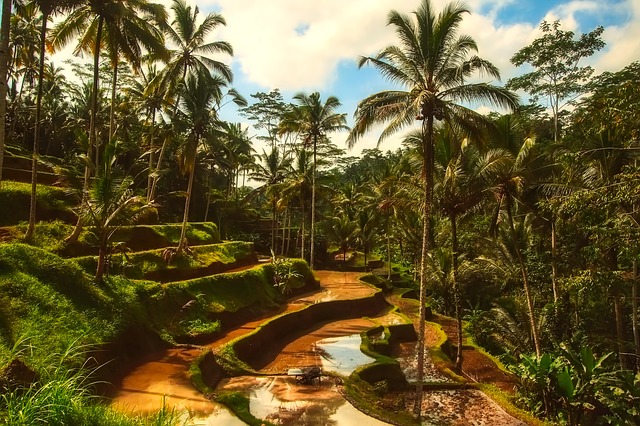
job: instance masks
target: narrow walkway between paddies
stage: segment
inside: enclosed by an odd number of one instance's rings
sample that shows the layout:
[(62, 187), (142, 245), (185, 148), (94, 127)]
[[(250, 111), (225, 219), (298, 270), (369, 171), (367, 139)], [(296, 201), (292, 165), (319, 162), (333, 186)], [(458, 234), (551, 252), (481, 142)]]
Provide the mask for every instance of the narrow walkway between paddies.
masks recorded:
[[(179, 410), (185, 410), (193, 420), (204, 421), (208, 424), (231, 424), (222, 422), (222, 418), (226, 419), (230, 415), (225, 408), (208, 400), (193, 387), (189, 379), (188, 371), (190, 363), (201, 353), (201, 349), (172, 348), (147, 357), (143, 362), (128, 373), (122, 380), (112, 400), (113, 405), (124, 411), (151, 412), (165, 406)], [(369, 296), (377, 290), (358, 281), (360, 273), (327, 271), (316, 271), (316, 277), (321, 281), (321, 290), (299, 296), (290, 301), (273, 315), (249, 322), (230, 331), (220, 338), (208, 344), (214, 350), (231, 340), (250, 332), (260, 325), (279, 315), (301, 309), (310, 304), (336, 300), (356, 299)], [(357, 327), (358, 332), (376, 325), (369, 320), (358, 320), (367, 325)], [(334, 332), (333, 336), (351, 335), (355, 330), (346, 325), (343, 334)]]
[[(301, 330), (298, 337), (284, 346), (283, 350), (260, 371), (272, 375), (263, 377), (243, 376), (223, 380), (215, 390), (233, 390), (242, 392), (250, 399), (250, 410), (254, 416), (282, 425), (381, 425), (385, 424), (360, 412), (344, 399), (334, 378), (325, 377), (317, 384), (309, 386), (297, 384), (294, 377), (284, 375), (287, 369), (321, 364), (324, 370), (347, 375), (357, 367), (372, 361), (359, 351), (360, 332), (382, 324), (392, 324), (403, 321), (397, 314), (382, 311), (378, 316), (317, 324), (307, 330)], [(158, 410), (162, 405), (184, 411), (185, 424), (228, 425), (243, 424), (224, 407), (208, 400), (192, 387), (188, 377), (189, 365), (201, 350), (174, 348), (154, 355), (134, 369), (123, 380), (112, 402), (118, 409), (140, 412)], [(476, 390), (427, 391), (423, 404), (423, 425), (522, 425), (483, 393)], [(328, 271), (315, 271), (321, 283), (321, 290), (296, 297), (273, 315), (249, 322), (228, 332), (223, 336), (207, 345), (215, 350), (231, 340), (251, 332), (260, 325), (282, 314), (299, 310), (308, 305), (334, 300), (352, 300), (371, 296), (377, 290), (359, 281), (360, 273)], [(409, 380), (415, 380), (415, 343), (398, 346), (397, 354)], [(451, 381), (435, 368), (427, 357), (426, 369), (427, 379), (435, 381)], [(417, 312), (413, 312), (413, 307), (393, 299), (399, 304), (403, 313), (416, 322)], [(404, 398), (409, 412), (413, 398), (412, 391), (407, 391)], [(431, 329), (427, 326), (427, 347), (432, 342)]]

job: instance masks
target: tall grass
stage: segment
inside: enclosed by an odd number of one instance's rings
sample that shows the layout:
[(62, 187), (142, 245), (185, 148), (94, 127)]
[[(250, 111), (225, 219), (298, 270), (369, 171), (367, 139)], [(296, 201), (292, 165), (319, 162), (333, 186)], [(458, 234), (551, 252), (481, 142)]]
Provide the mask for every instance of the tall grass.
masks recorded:
[[(51, 354), (46, 360), (49, 364), (40, 370), (40, 380), (28, 387), (11, 390), (0, 395), (0, 424), (23, 426), (39, 425), (96, 426), (140, 426), (144, 425), (171, 426), (180, 424), (184, 416), (179, 412), (166, 406), (151, 415), (131, 417), (114, 410), (105, 404), (103, 400), (93, 394), (92, 390), (97, 384), (92, 378), (97, 369), (87, 368), (86, 361), (82, 368), (74, 368), (79, 359), (86, 359), (89, 347), (81, 345), (76, 341), (71, 343), (62, 353)], [(10, 356), (19, 356), (30, 350), (29, 338), (21, 338)]]

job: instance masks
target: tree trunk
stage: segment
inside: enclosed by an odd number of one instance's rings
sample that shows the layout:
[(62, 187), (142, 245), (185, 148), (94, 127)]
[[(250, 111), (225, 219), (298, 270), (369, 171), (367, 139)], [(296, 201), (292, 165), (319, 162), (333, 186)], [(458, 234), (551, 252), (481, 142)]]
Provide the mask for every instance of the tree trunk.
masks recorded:
[[(162, 164), (163, 159), (164, 161), (164, 155), (168, 138), (165, 137), (159, 155), (157, 165), (155, 170), (157, 171), (161, 170)], [(159, 177), (156, 172), (156, 175), (154, 177), (150, 197), (151, 200), (154, 200), (158, 181)], [(180, 93), (176, 97), (175, 104), (173, 108), (172, 120), (175, 120), (177, 112), (180, 99)], [(187, 69), (186, 66), (183, 70), (182, 81), (184, 82), (186, 79), (186, 75)]]
[(212, 186), (212, 181), (213, 179), (211, 175), (208, 176), (207, 189), (207, 199), (204, 218), (204, 222), (207, 222), (208, 218), (208, 215), (210, 207), (210, 203)]
[(423, 195), (423, 230), (422, 249), (420, 267), (420, 285), (417, 354), (417, 374), (416, 397), (414, 404), (414, 414), (419, 420), (421, 417), (423, 393), (425, 337), (426, 303), (427, 296), (426, 289), (426, 271), (428, 263), (428, 256), (431, 249), (430, 240), (430, 220), (433, 196), (433, 165), (434, 161), (433, 148), (433, 125), (434, 119), (432, 115), (428, 115), (424, 121), (422, 126), (423, 136), (423, 172), (424, 176)]
[(33, 146), (32, 167), (30, 208), (28, 228), (24, 237), (26, 241), (30, 242), (34, 239), (36, 216), (36, 200), (38, 162), (39, 138), (41, 123), (41, 110), (43, 91), (44, 70), (45, 58), (45, 49), (46, 33), (48, 18), (48, 10), (43, 10), (42, 22), (40, 36), (40, 52), (38, 76), (38, 88), (36, 102), (36, 111)]
[(636, 372), (640, 371), (640, 336), (638, 328), (638, 283), (637, 285), (638, 277), (638, 261), (634, 259), (633, 264), (633, 276), (634, 278), (632, 286), (632, 327), (634, 339), (635, 352), (636, 356), (636, 363), (635, 367)]
[(461, 371), (463, 359), (463, 340), (462, 319), (461, 292), (458, 277), (458, 250), (457, 227), (457, 219), (455, 214), (450, 216), (452, 239), (452, 256), (453, 278), (454, 301), (458, 335), (457, 342), (457, 349), (455, 365), (457, 369)]
[(2, 26), (0, 32), (0, 188), (2, 184), (2, 172), (4, 160), (4, 151), (6, 135), (6, 117), (7, 103), (8, 81), (9, 48), (10, 28), (10, 21), (12, 4), (12, 0), (3, 0), (2, 15)]
[[(193, 157), (190, 161), (191, 161), (191, 168), (185, 202), (184, 212), (180, 238), (178, 246), (176, 250), (177, 255), (181, 254), (185, 247), (186, 243), (186, 230), (188, 222), (190, 202), (192, 193), (195, 170), (196, 150), (194, 150)], [(196, 141), (196, 146), (198, 145), (198, 141)]]
[(313, 157), (312, 192), (311, 214), (310, 241), (310, 267), (313, 271), (315, 260), (315, 217), (316, 187), (316, 167), (317, 143), (317, 139), (314, 135), (313, 146)]
[(301, 210), (302, 214), (301, 225), (301, 257), (304, 261), (305, 259), (305, 230), (306, 232), (305, 225), (305, 217), (304, 200), (302, 200), (302, 205)]
[(391, 280), (392, 271), (391, 260), (391, 253), (390, 238), (389, 225), (389, 221), (387, 224), (387, 251), (388, 269), (388, 273), (387, 280)]
[(620, 364), (623, 369), (627, 368), (625, 355), (624, 340), (624, 329), (623, 310), (622, 306), (621, 297), (618, 293), (613, 297), (614, 303), (614, 310), (616, 326), (616, 337), (618, 349)]
[[(87, 151), (87, 161), (91, 161), (91, 157), (92, 149), (96, 140), (96, 120), (98, 104), (99, 80), (99, 69), (100, 43), (102, 35), (103, 23), (103, 18), (99, 18), (94, 51), (94, 58), (93, 65), (94, 69), (92, 93), (91, 98), (91, 111), (90, 118), (89, 141)], [(91, 172), (90, 167), (87, 165), (85, 169), (81, 203), (80, 210), (76, 224), (72, 233), (65, 241), (68, 243), (74, 243), (77, 241), (82, 229), (83, 223), (83, 213), (84, 205), (88, 197)]]
[(115, 132), (115, 112), (116, 92), (117, 88), (118, 66), (118, 54), (116, 53), (114, 58), (112, 86), (111, 97), (110, 109), (109, 128), (109, 143), (111, 143), (113, 139)]
[(101, 284), (103, 281), (103, 277), (105, 272), (107, 255), (106, 254), (106, 244), (101, 243), (100, 245), (98, 257), (98, 262), (94, 279), (97, 284)]
[(519, 248), (516, 235), (513, 219), (513, 214), (512, 209), (511, 200), (508, 196), (506, 199), (508, 219), (512, 240), (521, 271), (523, 280), (523, 284), (529, 313), (531, 332), (537, 357), (542, 355), (541, 347), (535, 318), (533, 302), (528, 278), (528, 274), (524, 260)]
[(274, 253), (275, 254), (277, 250), (275, 245), (276, 237), (277, 220), (276, 213), (277, 208), (276, 205), (276, 201), (275, 195), (274, 198), (272, 202), (272, 216), (271, 237), (271, 249)]
[(552, 260), (551, 258), (552, 266), (552, 286), (555, 308), (557, 314), (558, 311), (558, 305), (557, 307), (559, 297), (557, 285), (558, 276), (557, 263), (557, 239), (556, 218), (552, 216), (551, 225), (551, 238)]
[(151, 203), (151, 190), (153, 179), (152, 180), (154, 170), (153, 168), (154, 152), (155, 148), (154, 143), (154, 137), (155, 125), (156, 111), (155, 107), (152, 107), (151, 116), (151, 125), (149, 139), (149, 158), (148, 167), (147, 194), (147, 203)]

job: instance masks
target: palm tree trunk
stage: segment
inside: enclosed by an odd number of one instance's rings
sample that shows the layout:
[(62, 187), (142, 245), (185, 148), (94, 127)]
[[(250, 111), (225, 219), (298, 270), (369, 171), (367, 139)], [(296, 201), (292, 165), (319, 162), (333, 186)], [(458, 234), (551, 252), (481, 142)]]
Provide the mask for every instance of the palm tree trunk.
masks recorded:
[(8, 89), (8, 74), (9, 52), (10, 23), (12, 0), (3, 0), (2, 15), (2, 27), (0, 31), (0, 188), (2, 183), (2, 172), (4, 160), (4, 151), (6, 135), (5, 125), (6, 126), (7, 95)]
[(387, 250), (388, 270), (388, 275), (386, 279), (391, 280), (392, 271), (391, 262), (391, 248), (389, 226), (390, 220), (388, 217), (386, 233), (387, 235)]
[[(91, 154), (96, 138), (96, 120), (98, 103), (99, 81), (99, 69), (100, 43), (102, 35), (102, 31), (104, 22), (102, 17), (99, 18), (94, 51), (94, 60), (93, 65), (94, 69), (92, 93), (91, 98), (91, 111), (90, 118), (89, 141), (87, 151), (87, 161), (91, 161)], [(91, 173), (89, 165), (85, 167), (82, 195), (82, 199), (80, 208), (81, 210), (78, 216), (77, 222), (71, 235), (65, 239), (66, 243), (74, 243), (77, 241), (82, 229), (83, 223), (83, 212), (84, 204), (88, 196), (90, 179)]]
[(557, 285), (558, 276), (557, 259), (557, 237), (556, 220), (553, 216), (551, 223), (551, 240), (552, 260), (552, 287), (556, 312), (558, 312), (558, 305), (557, 307), (559, 297)]
[(38, 77), (38, 88), (36, 102), (36, 112), (34, 133), (32, 165), (31, 193), (29, 219), (28, 227), (24, 239), (30, 243), (33, 239), (35, 231), (36, 213), (36, 200), (38, 159), (39, 139), (41, 123), (41, 110), (43, 91), (44, 70), (45, 58), (45, 51), (46, 31), (48, 19), (48, 10), (42, 10), (42, 22), (40, 36), (40, 53)]
[(150, 203), (152, 201), (150, 196), (153, 179), (153, 159), (155, 146), (154, 145), (154, 137), (155, 125), (156, 111), (155, 107), (152, 107), (151, 116), (151, 125), (149, 137), (149, 160), (148, 164), (149, 170), (148, 169), (147, 192), (147, 203)]
[[(168, 139), (165, 137), (160, 151), (156, 168), (155, 171), (161, 170), (163, 159), (164, 161), (164, 156)], [(150, 197), (151, 201), (155, 199), (155, 194), (159, 177), (158, 175), (154, 176)], [(173, 108), (172, 119), (175, 120), (177, 114), (178, 106), (180, 99), (180, 93), (176, 97), (175, 104)], [(183, 70), (182, 81), (183, 83), (186, 79), (187, 70), (186, 66)]]
[(103, 281), (103, 277), (105, 272), (107, 256), (106, 241), (104, 242), (101, 241), (99, 249), (98, 262), (94, 279), (97, 284), (101, 284)]
[(208, 215), (210, 207), (211, 194), (212, 186), (212, 181), (213, 179), (210, 173), (207, 180), (207, 199), (204, 218), (204, 222), (207, 222), (208, 218)]
[[(182, 225), (180, 238), (178, 246), (176, 250), (177, 255), (181, 254), (186, 244), (186, 230), (188, 222), (190, 202), (192, 193), (195, 170), (196, 151), (194, 149), (193, 158), (189, 161), (191, 161), (191, 169), (189, 178), (184, 210), (183, 221)], [(196, 146), (198, 146), (198, 141), (196, 141)]]
[(616, 328), (616, 337), (620, 364), (623, 369), (627, 368), (626, 363), (624, 346), (624, 329), (623, 310), (622, 306), (621, 297), (619, 294), (613, 295), (614, 305), (614, 309)]
[(271, 237), (271, 249), (275, 254), (277, 250), (275, 245), (276, 237), (277, 219), (276, 214), (276, 199), (274, 195), (274, 198), (272, 202), (272, 216)]
[(305, 256), (305, 216), (304, 201), (303, 199), (301, 210), (302, 214), (301, 225), (301, 258), (306, 261)]
[(640, 335), (638, 327), (638, 261), (634, 259), (633, 266), (633, 275), (634, 279), (632, 287), (632, 329), (634, 338), (634, 342), (636, 358), (636, 372), (640, 371)]
[(289, 214), (288, 208), (285, 207), (283, 215), (282, 226), (282, 236), (280, 252), (281, 256), (285, 256), (285, 248), (286, 234), (286, 230), (287, 222)]
[(313, 150), (313, 159), (312, 192), (311, 215), (310, 255), (310, 261), (309, 263), (312, 270), (314, 269), (315, 255), (315, 218), (316, 186), (316, 171), (317, 149), (317, 139), (314, 135)]
[(508, 219), (512, 240), (521, 271), (523, 280), (523, 283), (528, 309), (532, 337), (537, 357), (540, 357), (542, 353), (539, 336), (536, 323), (532, 298), (530, 287), (528, 279), (528, 274), (524, 260), (519, 248), (517, 240), (513, 218), (511, 200), (508, 196), (506, 199), (506, 203)]
[(417, 377), (416, 398), (414, 404), (414, 415), (419, 419), (421, 418), (423, 391), (424, 369), (425, 335), (426, 305), (427, 296), (426, 289), (427, 285), (426, 280), (427, 273), (428, 257), (430, 249), (430, 220), (433, 196), (433, 165), (434, 161), (433, 142), (433, 126), (434, 118), (430, 113), (422, 123), (423, 139), (423, 172), (424, 176), (423, 183), (423, 230), (422, 249), (420, 267), (419, 313), (418, 324)]
[(110, 111), (109, 128), (109, 136), (108, 140), (111, 143), (115, 133), (115, 113), (116, 91), (117, 87), (118, 67), (118, 54), (116, 53), (114, 58), (112, 86), (111, 97)]
[(463, 360), (463, 342), (462, 319), (461, 294), (458, 277), (458, 250), (457, 227), (457, 219), (455, 214), (450, 215), (452, 239), (452, 254), (453, 284), (455, 312), (457, 327), (458, 338), (457, 339), (457, 349), (455, 367), (459, 370), (461, 369)]
[(169, 138), (165, 137), (161, 146), (156, 166), (154, 170), (155, 172), (152, 183), (149, 197), (150, 201), (155, 200), (155, 195), (158, 181), (159, 177), (157, 174), (160, 169), (161, 171), (162, 163), (164, 156), (168, 139)]

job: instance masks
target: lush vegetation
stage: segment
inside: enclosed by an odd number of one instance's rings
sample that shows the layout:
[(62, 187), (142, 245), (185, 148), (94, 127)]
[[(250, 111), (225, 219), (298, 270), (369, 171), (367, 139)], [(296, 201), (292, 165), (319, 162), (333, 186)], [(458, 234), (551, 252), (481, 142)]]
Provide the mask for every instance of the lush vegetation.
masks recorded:
[[(216, 58), (234, 53), (230, 43), (210, 40), (212, 30), (227, 23), (219, 13), (205, 14), (182, 0), (174, 0), (169, 10), (148, 0), (3, 1), (8, 48), (0, 48), (0, 65), (8, 67), (8, 92), (0, 100), (0, 158), (32, 158), (29, 171), (6, 166), (7, 176), (30, 183), (1, 180), (0, 217), (1, 231), (0, 257), (0, 352), (6, 365), (25, 338), (33, 350), (19, 353), (38, 370), (45, 368), (46, 353), (63, 353), (71, 343), (96, 344), (115, 338), (126, 326), (140, 326), (173, 341), (217, 332), (219, 312), (269, 308), (302, 282), (314, 279), (303, 263), (277, 260), (283, 254), (309, 260), (312, 267), (328, 265), (372, 269), (392, 282), (402, 280), (420, 290), (421, 320), (428, 305), (458, 322), (456, 366), (462, 369), (463, 318), (467, 334), (521, 377), (520, 404), (550, 421), (578, 424), (592, 418), (610, 424), (638, 424), (640, 349), (638, 290), (640, 171), (638, 164), (640, 69), (639, 62), (599, 75), (584, 62), (604, 46), (601, 26), (578, 36), (558, 23), (542, 22), (540, 37), (513, 54), (511, 62), (530, 71), (499, 86), (485, 83), (478, 76), (499, 80), (499, 69), (476, 54), (480, 49), (472, 38), (457, 33), (469, 10), (455, 2), (437, 13), (428, 0), (421, 1), (412, 15), (391, 11), (388, 22), (398, 35), (394, 43), (358, 63), (378, 70), (394, 87), (361, 100), (346, 143), (353, 144), (378, 125), (384, 125), (381, 144), (393, 134), (403, 135), (402, 147), (394, 151), (366, 150), (360, 158), (347, 157), (331, 137), (348, 124), (337, 96), (299, 92), (288, 102), (278, 90), (253, 94), (251, 104), (232, 88), (231, 68)], [(194, 248), (220, 239), (251, 240), (262, 254), (273, 256), (274, 265), (221, 276), (206, 276), (169, 284), (132, 279), (170, 266), (186, 269), (237, 258), (241, 243), (228, 255)], [(94, 59), (91, 64), (68, 63), (79, 80), (68, 81), (49, 55), (71, 43)], [(220, 120), (219, 109), (235, 107), (260, 131), (269, 148), (256, 156), (247, 128)], [(51, 382), (71, 380), (70, 392), (85, 393), (82, 376), (51, 376)], [(485, 116), (468, 107), (470, 102), (485, 102), (501, 109)], [(60, 422), (74, 425), (93, 420), (60, 413)], [(12, 416), (14, 400), (12, 394), (2, 401), (2, 416)], [(155, 240), (158, 246), (134, 248), (139, 239)], [(172, 226), (130, 227), (135, 224), (181, 222)], [(513, 89), (532, 95), (528, 105), (520, 101)], [(93, 256), (76, 261), (57, 256)], [(37, 418), (11, 421), (31, 423)]]

